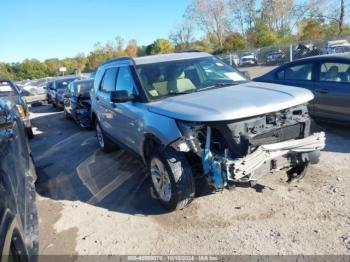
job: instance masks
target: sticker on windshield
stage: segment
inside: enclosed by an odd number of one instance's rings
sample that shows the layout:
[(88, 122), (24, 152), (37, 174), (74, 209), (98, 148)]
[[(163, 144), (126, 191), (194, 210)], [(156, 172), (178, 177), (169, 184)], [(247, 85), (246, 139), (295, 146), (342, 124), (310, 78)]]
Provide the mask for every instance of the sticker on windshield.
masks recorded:
[(225, 75), (234, 81), (245, 81), (246, 79), (242, 76), (239, 74), (235, 72), (227, 72), (229, 73), (225, 73)]

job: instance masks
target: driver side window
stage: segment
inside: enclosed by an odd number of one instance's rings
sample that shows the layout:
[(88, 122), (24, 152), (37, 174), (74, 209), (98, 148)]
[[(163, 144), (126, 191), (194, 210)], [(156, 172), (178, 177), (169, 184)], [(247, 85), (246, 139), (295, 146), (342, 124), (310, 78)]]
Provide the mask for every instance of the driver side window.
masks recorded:
[(301, 64), (288, 67), (281, 71), (277, 72), (276, 77), (279, 80), (287, 80), (306, 81), (311, 81), (312, 79), (312, 69), (313, 65), (311, 63), (309, 64)]
[(118, 91), (124, 90), (128, 92), (129, 95), (135, 95), (135, 86), (132, 74), (130, 68), (131, 67), (125, 66), (124, 67), (120, 67), (119, 70), (116, 83), (116, 87), (115, 90)]
[(100, 87), (100, 91), (108, 93), (115, 90), (115, 82), (118, 69), (116, 68), (110, 68), (106, 70), (101, 83)]

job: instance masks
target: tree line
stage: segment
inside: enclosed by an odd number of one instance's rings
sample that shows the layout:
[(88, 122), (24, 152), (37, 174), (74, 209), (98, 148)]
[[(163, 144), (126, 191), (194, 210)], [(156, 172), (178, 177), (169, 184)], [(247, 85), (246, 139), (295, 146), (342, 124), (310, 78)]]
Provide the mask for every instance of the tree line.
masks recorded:
[[(131, 40), (127, 42), (119, 36), (112, 41), (104, 44), (97, 42), (91, 52), (87, 55), (80, 53), (74, 57), (62, 59), (53, 58), (42, 61), (35, 59), (27, 59), (19, 63), (0, 63), (0, 77), (5, 77), (17, 80), (42, 78), (49, 76), (57, 76), (59, 67), (66, 67), (69, 74), (95, 71), (100, 63), (110, 59), (122, 56), (128, 56), (132, 57), (159, 54), (192, 49), (205, 51), (217, 54), (255, 48), (293, 43), (301, 41), (324, 39), (350, 34), (350, 27), (347, 23), (350, 0), (245, 0), (192, 0), (188, 6), (179, 25), (174, 28), (167, 38), (157, 39), (149, 45), (139, 47), (136, 40)], [(201, 38), (194, 37), (200, 33)]]

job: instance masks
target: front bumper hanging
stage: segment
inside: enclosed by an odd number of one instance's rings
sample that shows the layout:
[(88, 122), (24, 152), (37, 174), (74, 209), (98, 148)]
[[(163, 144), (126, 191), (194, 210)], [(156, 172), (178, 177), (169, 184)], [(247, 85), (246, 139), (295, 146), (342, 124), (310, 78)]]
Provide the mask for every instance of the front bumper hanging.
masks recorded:
[(276, 158), (282, 156), (286, 155), (290, 153), (308, 153), (321, 150), (325, 147), (325, 142), (326, 138), (324, 132), (320, 132), (312, 135), (303, 139), (292, 140), (271, 144), (261, 146), (255, 151), (251, 154), (239, 159), (230, 161), (230, 165), (233, 165), (233, 171), (231, 171), (231, 175), (232, 175), (237, 179), (241, 178), (252, 173), (261, 166), (268, 161)]

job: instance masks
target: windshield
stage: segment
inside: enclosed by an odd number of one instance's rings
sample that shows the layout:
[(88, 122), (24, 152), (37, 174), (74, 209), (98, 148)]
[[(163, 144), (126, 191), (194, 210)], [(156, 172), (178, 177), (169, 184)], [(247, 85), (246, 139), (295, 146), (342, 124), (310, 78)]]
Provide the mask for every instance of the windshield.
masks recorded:
[(95, 82), (91, 81), (85, 81), (83, 82), (79, 82), (75, 84), (75, 93), (78, 94), (83, 94), (89, 92), (93, 89), (93, 83)]
[(71, 79), (67, 79), (57, 80), (56, 83), (56, 89), (65, 89), (68, 85), (71, 82), (75, 80), (75, 78), (69, 78)]
[(195, 59), (172, 61), (159, 63), (145, 64), (136, 66), (140, 78), (144, 88), (147, 91), (151, 98), (183, 94), (193, 92), (197, 92), (213, 88), (222, 87), (228, 85), (232, 85), (247, 81), (247, 80), (243, 74), (214, 57), (206, 57), (204, 58)]

